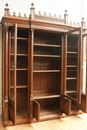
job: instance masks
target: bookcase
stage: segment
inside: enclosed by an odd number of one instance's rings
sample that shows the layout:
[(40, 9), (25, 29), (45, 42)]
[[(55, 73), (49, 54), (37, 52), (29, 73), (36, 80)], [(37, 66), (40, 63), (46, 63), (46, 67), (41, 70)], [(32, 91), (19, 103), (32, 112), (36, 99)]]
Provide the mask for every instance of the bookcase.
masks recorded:
[(55, 33), (35, 31), (34, 36), (33, 53), (33, 89), (34, 105), (36, 108), (36, 104), (38, 108), (37, 108), (40, 114), (38, 114), (38, 118), (36, 117), (38, 120), (39, 122), (40, 118), (42, 120), (47, 118), (47, 114), (46, 114), (48, 111), (48, 118), (53, 118), (53, 116), (59, 117), (61, 113), (62, 116), (62, 113), (57, 109), (59, 109), (59, 105), (61, 89), (61, 67), (62, 61), (61, 63), (62, 41), (62, 37), (60, 33), (59, 34)]
[(2, 19), (3, 35), (3, 84), (2, 88), (3, 92), (2, 97), (2, 103), (3, 108), (2, 115), (2, 121), (4, 126), (15, 125), (23, 123), (31, 123), (46, 120), (65, 117), (68, 116), (85, 112), (87, 111), (87, 94), (82, 94), (83, 72), (83, 49), (84, 43), (83, 38), (86, 37), (86, 29), (84, 25), (84, 21), (82, 21), (82, 26), (76, 25), (68, 24), (68, 15), (66, 10), (63, 18), (59, 17), (60, 18), (50, 16), (52, 15), (47, 16), (45, 12), (43, 16), (39, 11), (39, 14), (35, 14), (34, 4), (31, 5), (30, 12), (30, 16), (28, 19), (24, 13), (23, 17), (21, 16), (16, 16), (14, 12), (13, 15), (10, 15), (9, 12), (8, 4), (6, 4), (5, 15)]

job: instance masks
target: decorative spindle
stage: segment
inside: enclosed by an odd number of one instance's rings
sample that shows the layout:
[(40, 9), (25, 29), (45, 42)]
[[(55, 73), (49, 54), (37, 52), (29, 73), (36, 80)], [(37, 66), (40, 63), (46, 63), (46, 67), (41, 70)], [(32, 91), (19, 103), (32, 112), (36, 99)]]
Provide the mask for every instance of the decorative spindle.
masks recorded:
[(72, 25), (72, 21), (70, 21), (71, 26)]
[(43, 16), (47, 17), (46, 13), (45, 11)]
[(77, 25), (79, 26), (80, 25), (78, 21)]
[(26, 16), (26, 12), (23, 17), (26, 18), (28, 18)]
[(19, 11), (18, 17), (22, 17), (20, 12)]
[(52, 17), (51, 14), (52, 13), (49, 13), (49, 17)]
[(16, 17), (16, 13), (14, 11), (12, 16)]
[(61, 15), (59, 15), (59, 18), (61, 18)]
[(54, 18), (57, 18), (56, 15), (57, 14), (54, 14)]
[(38, 15), (41, 16), (42, 16), (41, 13), (41, 11), (39, 11)]
[(76, 25), (75, 21), (74, 24), (75, 25)]

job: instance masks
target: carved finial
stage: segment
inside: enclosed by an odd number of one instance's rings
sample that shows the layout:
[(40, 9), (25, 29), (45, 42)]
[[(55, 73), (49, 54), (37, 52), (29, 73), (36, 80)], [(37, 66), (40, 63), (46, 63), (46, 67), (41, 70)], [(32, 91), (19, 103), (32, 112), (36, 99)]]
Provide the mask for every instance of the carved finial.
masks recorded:
[(40, 12), (39, 10), (38, 15), (41, 16), (41, 11)]
[(26, 18), (28, 18), (26, 16), (26, 12), (23, 17)]
[(75, 21), (74, 24), (75, 25), (76, 25)]
[(61, 15), (59, 15), (59, 18), (61, 18)]
[(84, 18), (82, 16), (82, 21), (84, 21)]
[(34, 11), (35, 7), (34, 9), (34, 3), (31, 4), (30, 13), (30, 18), (33, 19), (34, 19), (35, 12)]
[(70, 24), (72, 24), (72, 21), (70, 21)]
[(85, 25), (84, 17), (82, 17), (82, 21), (81, 24), (83, 28)]
[(67, 12), (69, 11), (65, 10), (65, 14), (67, 14)]
[(16, 13), (14, 11), (12, 16), (16, 17)]
[(7, 8), (9, 6), (7, 2), (5, 5)]
[(45, 11), (43, 16), (47, 17), (45, 16), (47, 16)]
[(76, 24), (79, 25), (79, 22)]
[(65, 20), (65, 24), (69, 23), (68, 22), (68, 12), (69, 11), (65, 10), (64, 18)]
[(56, 15), (57, 14), (54, 14), (54, 18), (57, 18)]
[(21, 13), (19, 11), (18, 17), (21, 17)]
[(49, 13), (49, 17), (52, 17), (51, 14), (52, 13)]
[(3, 10), (5, 10), (4, 15), (5, 16), (9, 16), (10, 15), (8, 6), (9, 6), (7, 2), (5, 5), (7, 7)]
[(31, 8), (34, 8), (34, 3), (32, 3), (31, 6)]

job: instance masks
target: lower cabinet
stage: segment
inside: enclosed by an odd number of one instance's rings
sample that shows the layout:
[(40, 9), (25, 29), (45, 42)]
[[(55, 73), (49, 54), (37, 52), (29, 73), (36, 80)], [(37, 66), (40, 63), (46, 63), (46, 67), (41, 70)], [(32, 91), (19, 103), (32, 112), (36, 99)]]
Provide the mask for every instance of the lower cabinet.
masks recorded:
[(63, 114), (60, 108), (60, 98), (55, 98), (51, 99), (52, 98), (48, 99), (44, 99), (34, 100), (33, 106), (34, 105), (33, 109), (35, 110), (33, 110), (34, 118), (38, 121), (40, 121), (52, 119), (60, 118), (65, 116), (65, 114)]

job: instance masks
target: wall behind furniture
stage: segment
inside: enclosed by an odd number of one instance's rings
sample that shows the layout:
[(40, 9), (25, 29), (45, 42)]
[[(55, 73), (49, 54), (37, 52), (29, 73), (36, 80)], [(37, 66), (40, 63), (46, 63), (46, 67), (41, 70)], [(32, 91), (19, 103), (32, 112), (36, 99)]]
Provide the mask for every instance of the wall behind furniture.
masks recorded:
[[(81, 19), (84, 13), (85, 16), (86, 9), (83, 10), (84, 6), (85, 8), (86, 0), (14, 0), (16, 1), (12, 0), (0, 0), (0, 22), (2, 18), (3, 15), (4, 17), (4, 12), (5, 4), (8, 3), (9, 5), (10, 13), (12, 14), (15, 10), (17, 16), (20, 11), (22, 16), (23, 16), (25, 12), (28, 18), (29, 17), (31, 4), (33, 2), (35, 6), (35, 11), (37, 14), (40, 10), (41, 11), (43, 15), (44, 13), (45, 12), (46, 12), (48, 16), (50, 12), (52, 15), (52, 17), (55, 13), (57, 16), (61, 15), (61, 17), (64, 17), (64, 13), (67, 8), (69, 15), (69, 21), (72, 21), (81, 22)], [(2, 98), (1, 100), (2, 90), (1, 92), (2, 88), (2, 28), (0, 25), (0, 116), (1, 118), (2, 108)]]

